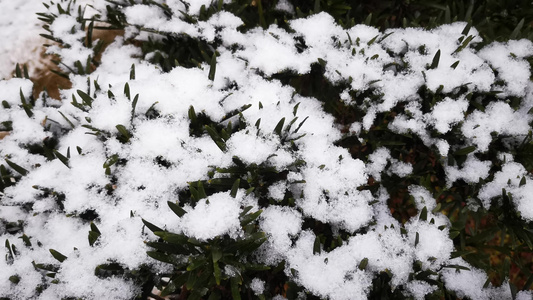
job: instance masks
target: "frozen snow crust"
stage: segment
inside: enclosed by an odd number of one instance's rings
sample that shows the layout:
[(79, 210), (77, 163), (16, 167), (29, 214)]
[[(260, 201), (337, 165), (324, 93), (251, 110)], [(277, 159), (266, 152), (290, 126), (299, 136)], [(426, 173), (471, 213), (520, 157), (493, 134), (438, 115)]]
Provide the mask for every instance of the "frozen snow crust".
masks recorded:
[[(122, 13), (126, 34), (107, 47), (96, 69), (87, 75), (97, 43), (88, 43), (78, 16), (78, 5), (49, 5), (50, 33), (64, 44), (48, 48), (61, 58), (74, 86), (62, 91), (62, 101), (49, 100), (44, 93), (37, 99), (31, 99), (32, 81), (19, 78), (1, 82), (0, 128), (11, 133), (0, 141), (1, 167), (0, 238), (7, 245), (6, 258), (0, 261), (0, 296), (12, 299), (129, 299), (146, 297), (155, 284), (166, 293), (189, 293), (190, 297), (217, 297), (239, 299), (241, 294), (262, 298), (315, 296), (334, 300), (367, 298), (379, 278), (385, 278), (393, 293), (422, 300), (428, 294), (450, 293), (472, 299), (511, 298), (510, 288), (487, 285), (487, 275), (464, 260), (453, 241), (462, 232), (444, 212), (447, 203), (439, 196), (471, 187), (475, 192), (458, 211), (486, 210), (503, 205), (521, 222), (533, 222), (533, 180), (524, 151), (530, 149), (533, 95), (528, 58), (533, 56), (533, 43), (525, 40), (494, 43), (478, 50), (475, 45), (482, 40), (466, 23), (447, 24), (430, 31), (410, 28), (381, 31), (361, 24), (344, 30), (325, 12), (289, 22), (290, 32), (275, 25), (241, 32), (242, 20), (227, 11), (215, 12), (208, 20), (192, 22), (200, 9), (183, 1), (118, 6), (102, 1), (93, 1), (89, 16), (108, 22), (105, 10)], [(169, 53), (149, 49), (169, 42), (164, 35), (205, 45), (208, 63), (181, 66), (179, 61), (168, 63)], [(335, 108), (290, 85), (290, 78), (302, 75), (317, 76), (323, 80), (313, 82), (313, 89), (327, 81)], [(389, 204), (397, 182), (407, 186), (416, 214), (399, 218)], [(426, 163), (442, 166), (433, 173), (423, 172)], [(445, 183), (444, 190), (435, 190), (435, 176)], [(340, 123), (334, 110), (341, 110), (347, 119)], [(434, 153), (432, 157), (421, 156), (420, 149)], [(520, 291), (519, 296), (525, 299), (532, 293)], [(134, 41), (147, 41), (143, 50)], [(507, 150), (492, 153), (494, 145)], [(349, 142), (358, 145), (351, 149), (343, 147)]]

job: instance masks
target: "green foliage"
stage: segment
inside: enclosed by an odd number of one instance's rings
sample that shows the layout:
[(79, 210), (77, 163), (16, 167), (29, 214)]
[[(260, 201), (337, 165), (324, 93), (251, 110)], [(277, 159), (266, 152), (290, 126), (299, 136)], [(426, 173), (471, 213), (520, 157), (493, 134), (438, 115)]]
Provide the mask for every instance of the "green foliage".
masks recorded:
[[(163, 290), (161, 296), (165, 296), (181, 290), (182, 286), (186, 287), (187, 299), (197, 299), (205, 296), (221, 298), (228, 298), (230, 294), (234, 299), (238, 299), (241, 294), (246, 294), (246, 288), (242, 284), (250, 280), (250, 276), (256, 275), (262, 271), (269, 270), (269, 267), (246, 262), (257, 248), (266, 241), (266, 236), (262, 233), (257, 231), (257, 226), (249, 224), (258, 217), (261, 211), (250, 213), (244, 213), (252, 208), (250, 207), (244, 209), (240, 219), (245, 232), (244, 236), (234, 239), (227, 236), (218, 237), (205, 241), (200, 241), (186, 236), (165, 231), (153, 231), (160, 239), (155, 242), (147, 242), (148, 246), (155, 249), (147, 252), (149, 256), (156, 260), (173, 265), (173, 273), (169, 274), (170, 280), (161, 282), (159, 288)], [(156, 229), (151, 225), (145, 221), (146, 226), (152, 229)], [(184, 216), (179, 212), (178, 216)]]
[[(500, 285), (509, 277), (514, 289), (530, 289), (533, 282), (531, 262), (517, 254), (533, 252), (533, 226), (518, 215), (512, 201), (513, 195), (505, 191), (492, 201), (502, 203), (485, 210), (476, 196), (483, 184), (493, 179), (493, 175), (474, 184), (459, 180), (448, 186), (445, 180), (445, 163), (435, 148), (425, 146), (419, 137), (411, 133), (399, 134), (389, 129), (388, 125), (400, 114), (410, 114), (404, 104), (400, 103), (390, 111), (377, 114), (375, 125), (359, 134), (359, 138), (346, 134), (335, 144), (349, 150), (351, 156), (368, 163), (368, 156), (381, 146), (389, 149), (393, 158), (413, 165), (413, 173), (405, 178), (385, 174), (379, 182), (372, 177), (362, 189), (378, 196), (380, 183), (390, 195), (389, 206), (394, 217), (403, 224), (411, 217), (418, 215), (420, 220), (428, 221), (428, 208), (417, 211), (407, 192), (409, 185), (422, 185), (439, 201), (433, 212), (443, 212), (450, 220), (450, 235), (456, 249), (452, 256), (462, 258), (475, 267), (487, 271), (493, 284)], [(162, 291), (161, 297), (179, 293), (182, 299), (247, 299), (251, 293), (250, 280), (256, 277), (270, 280), (269, 289), (258, 298), (265, 299), (283, 290), (289, 300), (306, 291), (284, 273), (284, 261), (274, 268), (252, 263), (255, 251), (268, 239), (257, 225), (262, 209), (254, 211), (252, 207), (241, 207), (240, 225), (244, 234), (237, 237), (225, 235), (206, 240), (199, 240), (158, 227), (166, 220), (143, 220), (144, 225), (156, 236), (146, 241), (148, 257), (171, 266), (171, 272), (160, 274), (151, 265), (132, 270), (116, 262), (106, 262), (95, 267), (95, 275), (100, 278), (121, 277), (129, 279), (142, 287), (137, 299), (146, 299), (154, 285)], [(305, 17), (324, 11), (333, 16), (339, 25), (348, 28), (358, 23), (383, 28), (418, 27), (430, 28), (455, 21), (467, 22), (455, 54), (469, 47), (474, 37), (470, 31), (475, 26), (484, 40), (476, 48), (491, 42), (522, 38), (533, 39), (533, 8), (529, 0), (503, 0), (463, 1), (454, 0), (414, 1), (293, 0), (295, 15), (274, 9), (278, 0), (235, 0), (228, 3), (216, 0), (196, 17), (182, 12), (182, 16), (189, 24), (207, 20), (221, 10), (231, 12), (242, 19), (245, 24), (238, 29), (244, 32), (258, 26), (266, 28), (273, 23), (286, 30), (291, 19)], [(239, 193), (252, 194), (257, 197), (261, 208), (275, 205), (295, 207), (295, 197), (288, 192), (280, 202), (268, 198), (268, 188), (274, 183), (287, 180), (287, 174), (304, 166), (305, 161), (297, 161), (281, 171), (267, 163), (248, 164), (238, 157), (233, 157), (231, 165), (223, 168), (214, 166), (207, 179), (190, 182), (187, 188), (179, 190), (179, 200), (166, 202), (179, 219), (187, 215), (186, 206), (194, 207), (199, 201), (219, 192), (226, 192), (235, 198)], [(318, 60), (307, 74), (296, 74), (290, 71), (281, 72), (268, 77), (291, 87), (302, 96), (316, 98), (323, 103), (324, 110), (335, 117), (336, 123), (344, 132), (366, 112), (360, 108), (367, 102), (381, 102), (383, 97), (371, 83), (365, 91), (350, 91), (351, 105), (337, 97), (351, 82), (329, 82), (325, 76), (327, 61)], [(100, 64), (97, 58), (103, 50), (103, 42), (93, 40), (94, 29), (105, 30), (125, 29), (128, 25), (122, 9), (135, 4), (143, 3), (160, 6), (168, 18), (174, 14), (166, 5), (150, 1), (126, 1), (109, 1), (105, 15), (84, 19), (84, 9), (73, 1), (56, 3), (60, 14), (75, 15), (79, 24), (73, 30), (86, 32), (82, 42), (93, 54), (71, 66), (56, 61), (62, 68), (60, 75), (68, 78), (69, 74), (87, 75)], [(212, 42), (167, 32), (157, 32), (163, 38), (141, 42), (142, 55), (153, 54), (149, 61), (167, 73), (177, 66), (189, 68), (208, 67), (210, 81), (216, 78), (218, 40)], [(245, 105), (215, 121), (203, 113), (189, 107), (189, 134), (196, 137), (209, 136), (222, 152), (227, 151), (227, 142), (233, 133), (252, 128), (242, 113), (252, 105)], [(424, 85), (417, 92), (424, 113), (430, 112), (436, 104), (446, 98), (457, 99), (464, 98), (469, 100), (468, 115), (498, 100), (496, 92), (483, 93), (462, 88), (446, 93), (441, 89), (432, 91)], [(533, 141), (530, 133), (517, 147), (510, 147), (505, 136), (495, 135), (486, 153), (475, 153), (476, 157), (493, 162), (492, 175), (500, 169), (503, 163), (498, 157), (498, 152), (511, 152), (530, 174), (533, 170)], [(124, 87), (124, 96), (132, 103), (131, 124), (117, 124), (113, 133), (94, 127), (88, 117), (83, 126), (103, 142), (113, 138), (127, 145), (134, 136), (134, 120), (136, 116), (149, 119), (160, 117), (156, 102), (142, 114), (135, 110), (139, 95), (132, 96), (128, 83)], [(320, 222), (307, 220), (303, 226), (316, 234), (313, 252), (331, 251), (344, 243), (351, 235)], [(477, 150), (475, 146), (468, 146), (457, 125), (444, 135), (431, 129), (432, 137), (443, 137), (454, 149), (445, 162), (450, 166), (463, 166), (468, 155)], [(293, 151), (297, 148), (294, 142), (304, 136), (297, 133), (308, 118), (296, 117), (299, 104), (295, 104), (293, 119), (281, 118), (272, 132), (280, 139), (281, 146)], [(0, 166), (0, 193), (27, 175), (31, 166), (7, 157)], [(382, 271), (373, 279), (369, 299), (403, 299), (402, 288), (391, 287), (392, 273)], [(69, 168), (70, 147), (65, 155), (58, 151), (58, 140), (52, 135), (27, 147), (30, 153), (37, 153), (49, 160), (57, 159)], [(428, 299), (453, 299), (457, 295), (445, 289), (437, 272), (423, 269), (418, 261), (413, 267), (412, 278), (433, 284), (438, 288)], [(53, 249), (49, 250), (56, 264), (33, 264), (43, 275), (41, 290), (53, 283), (62, 263), (68, 257)], [(24, 222), (6, 222), (0, 219), (5, 232), (19, 236), (26, 247), (37, 247), (38, 240), (24, 234)], [(97, 92), (77, 90), (77, 95), (72, 95), (72, 105), (83, 112), (90, 112)], [(106, 192), (113, 193), (114, 170), (124, 164), (124, 159), (111, 152), (102, 166), (110, 181)], [(50, 13), (38, 13), (47, 33), (42, 36), (65, 47), (70, 47), (59, 37), (53, 36), (50, 26), (58, 16)], [(88, 242), (91, 247), (97, 247), (103, 234), (97, 226), (97, 215), (90, 218)], [(43, 198), (52, 197), (59, 210), (63, 210), (64, 195), (46, 187), (34, 186)], [(20, 105), (31, 119), (36, 100), (26, 96), (20, 90)], [(15, 245), (5, 240), (6, 260), (9, 265), (16, 260), (19, 253)], [(441, 63), (439, 49), (426, 70), (436, 69)], [(16, 66), (15, 75), (19, 78), (28, 78), (27, 67)], [(75, 127), (72, 119), (60, 112), (69, 127), (58, 129), (67, 132)], [(394, 63), (395, 72), (408, 71), (408, 64)], [(0, 130), (12, 131), (12, 124), (8, 121), (0, 123)], [(10, 274), (9, 280), (16, 285), (22, 278), (17, 274)], [(355, 267), (365, 271), (369, 260), (365, 258)], [(368, 44), (378, 43), (388, 36), (384, 34), (373, 38)], [(520, 99), (508, 99), (515, 109), (520, 106)], [(136, 80), (136, 70), (132, 64), (129, 79)], [(254, 122), (259, 137), (261, 133), (261, 119)], [(107, 93), (110, 100), (115, 98), (110, 87)], [(451, 265), (446, 267), (465, 270), (462, 266)], [(473, 202), (480, 206), (476, 211), (469, 204)], [(518, 268), (517, 274), (510, 274), (511, 267)], [(450, 66), (455, 69), (462, 63), (457, 61)], [(414, 246), (420, 242), (417, 232)], [(51, 132), (51, 124), (47, 123), (47, 131)], [(5, 100), (2, 107), (10, 108)], [(406, 62), (401, 55), (397, 61)], [(523, 176), (520, 185), (527, 183)], [(154, 31), (138, 27), (140, 31)], [(95, 79), (94, 86), (100, 89)]]
[[(268, 239), (263, 232), (259, 231), (258, 220), (262, 210), (253, 211), (252, 206), (242, 207), (239, 219), (241, 228), (244, 234), (236, 238), (225, 235), (206, 240), (198, 240), (180, 233), (174, 233), (164, 230), (151, 222), (143, 220), (146, 227), (159, 238), (146, 244), (154, 250), (148, 251), (148, 255), (153, 259), (173, 265), (173, 272), (165, 275), (170, 280), (161, 280), (158, 285), (162, 292), (162, 296), (179, 292), (190, 300), (205, 297), (211, 299), (246, 298), (251, 290), (249, 285), (253, 277), (267, 278), (275, 274), (282, 275), (279, 269), (273, 270), (268, 266), (252, 263), (255, 251)], [(280, 180), (285, 180), (289, 170), (278, 170), (267, 163), (259, 164), (247, 164), (237, 157), (233, 157), (233, 165), (226, 168), (215, 168), (209, 175), (210, 179), (190, 182), (188, 189), (181, 191), (177, 202), (168, 202), (169, 207), (180, 219), (187, 214), (184, 205), (194, 206), (202, 199), (209, 201), (209, 196), (221, 192), (228, 192), (234, 199), (238, 193), (253, 194), (259, 198), (259, 204), (265, 207), (274, 203), (268, 196), (268, 187)], [(248, 130), (249, 125), (241, 113), (251, 106), (246, 105), (222, 117), (221, 121), (214, 122), (202, 113), (198, 114), (191, 105), (188, 114), (190, 121), (190, 135), (195, 136), (208, 135), (222, 151), (226, 151), (226, 142), (232, 134), (241, 130)], [(296, 119), (284, 127), (284, 119), (280, 120), (274, 132), (290, 143), (291, 129)], [(235, 126), (230, 120), (225, 127), (221, 124), (233, 117), (239, 117), (239, 122)], [(260, 296), (273, 295), (277, 285), (273, 285), (271, 290)], [(291, 168), (298, 168), (300, 163), (296, 162)], [(294, 199), (288, 199), (286, 203), (294, 203)], [(298, 104), (293, 111), (296, 116)]]

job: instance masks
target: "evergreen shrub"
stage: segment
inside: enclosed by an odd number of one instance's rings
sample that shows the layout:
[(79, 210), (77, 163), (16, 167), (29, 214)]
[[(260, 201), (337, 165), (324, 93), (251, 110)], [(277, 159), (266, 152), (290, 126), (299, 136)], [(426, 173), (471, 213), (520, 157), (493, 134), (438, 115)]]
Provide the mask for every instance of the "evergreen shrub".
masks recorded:
[[(34, 98), (27, 72), (17, 67), (16, 78), (0, 81), (0, 131), (7, 133), (0, 142), (0, 238), (5, 244), (5, 259), (0, 260), (0, 299), (162, 299), (169, 296), (185, 299), (528, 299), (532, 298), (533, 195), (533, 89), (530, 72), (533, 44), (529, 39), (506, 39), (489, 31), (491, 18), (480, 20), (480, 13), (494, 8), (488, 0), (478, 8), (454, 1), (439, 1), (432, 5), (395, 1), (390, 10), (402, 8), (403, 15), (385, 12), (366, 14), (372, 5), (347, 1), (270, 1), (130, 0), (78, 2), (72, 0), (44, 2), (46, 10), (39, 14), (51, 43), (47, 49), (73, 87), (61, 91), (61, 100), (49, 98), (45, 90)], [(509, 38), (528, 37), (531, 26), (522, 19), (514, 22)], [(122, 31), (109, 46), (92, 37), (96, 30)], [(432, 19), (419, 12), (440, 12)], [(403, 28), (394, 28), (401, 15)]]

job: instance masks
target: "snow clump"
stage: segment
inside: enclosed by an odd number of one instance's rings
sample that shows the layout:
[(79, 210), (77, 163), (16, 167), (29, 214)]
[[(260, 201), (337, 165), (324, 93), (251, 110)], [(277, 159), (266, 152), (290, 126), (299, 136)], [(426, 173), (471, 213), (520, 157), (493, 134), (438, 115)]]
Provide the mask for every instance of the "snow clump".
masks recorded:
[[(485, 208), (490, 208), (492, 199), (501, 195), (502, 187), (514, 195), (513, 200), (523, 219), (533, 221), (533, 205), (528, 197), (533, 191), (533, 179), (521, 163), (508, 161), (490, 178), (492, 162), (479, 155), (489, 151), (494, 135), (505, 135), (509, 146), (522, 140), (531, 130), (533, 99), (530, 71), (525, 58), (533, 56), (533, 43), (524, 40), (492, 44), (478, 51), (469, 45), (459, 50), (466, 23), (447, 24), (432, 30), (391, 28), (385, 32), (361, 24), (344, 30), (326, 12), (288, 22), (292, 32), (275, 25), (239, 32), (240, 19), (228, 12), (219, 12), (206, 21), (190, 23), (179, 12), (168, 18), (161, 6), (138, 4), (123, 9), (130, 41), (158, 37), (149, 30), (217, 42), (216, 73), (211, 75), (211, 66), (205, 63), (193, 68), (175, 66), (167, 73), (150, 60), (156, 53), (146, 54), (120, 36), (103, 53), (100, 65), (89, 75), (71, 74), (72, 88), (62, 90), (60, 103), (36, 98), (30, 114), (19, 93), (28, 101), (33, 83), (23, 79), (0, 81), (3, 105), (0, 109), (0, 122), (12, 124), (9, 134), (0, 141), (0, 154), (3, 160), (0, 224), (0, 239), (16, 247), (8, 260), (0, 260), (0, 297), (51, 299), (70, 297), (93, 299), (131, 299), (142, 292), (138, 285), (124, 276), (101, 277), (94, 274), (101, 264), (119, 264), (123, 270), (166, 268), (145, 254), (150, 249), (144, 241), (156, 239), (142, 219), (203, 242), (225, 236), (237, 240), (244, 235), (241, 212), (248, 206), (252, 212), (263, 210), (256, 224), (268, 239), (257, 251), (256, 260), (273, 268), (284, 260), (283, 273), (297, 284), (318, 297), (338, 300), (368, 298), (374, 277), (390, 273), (390, 285), (419, 300), (436, 290), (435, 280), (441, 280), (447, 288), (472, 299), (487, 299), (503, 291), (490, 286), (483, 288), (487, 275), (451, 254), (455, 251), (447, 216), (434, 211), (438, 201), (425, 187), (412, 185), (408, 191), (415, 200), (417, 213), (403, 225), (394, 219), (387, 207), (387, 191), (378, 183), (386, 178), (407, 178), (415, 173), (415, 162), (394, 157), (385, 142), (365, 159), (353, 157), (339, 142), (348, 135), (358, 140), (379, 124), (380, 115), (394, 109), (395, 118), (383, 128), (398, 134), (418, 138), (423, 146), (440, 153), (449, 186), (460, 180), (470, 183), (487, 180), (478, 194)], [(339, 99), (362, 114), (346, 135), (318, 99), (304, 95), (271, 75), (286, 72), (307, 75), (316, 64), (321, 65), (328, 81), (345, 87)], [(280, 176), (273, 182), (252, 172), (240, 174), (241, 182), (256, 183), (255, 189), (214, 192), (195, 202), (180, 203), (185, 214), (178, 219), (166, 202), (179, 203), (183, 193), (200, 180), (213, 189), (241, 166)], [(51, 47), (49, 52), (58, 54), (68, 67), (94, 53), (83, 42), (86, 36), (73, 15), (61, 14), (50, 29), (72, 47)], [(207, 1), (167, 1), (168, 10), (196, 15)], [(309, 226), (312, 222), (332, 231), (340, 239), (331, 250)], [(269, 283), (255, 277), (249, 286), (257, 296), (265, 292)], [(217, 128), (194, 130), (196, 119), (211, 119)], [(495, 100), (487, 105), (473, 95), (494, 91)], [(288, 1), (278, 1), (277, 10), (293, 13), (293, 8)], [(100, 231), (96, 243), (87, 242), (88, 231), (94, 232), (93, 223)], [(433, 104), (423, 103), (420, 90), (436, 96)], [(447, 158), (470, 148), (463, 162)], [(478, 32), (472, 28), (467, 34), (472, 36), (471, 44), (482, 42)], [(431, 275), (424, 279), (413, 280), (413, 275), (425, 270)], [(457, 93), (456, 98), (438, 98), (439, 93)], [(381, 187), (377, 192), (366, 187), (373, 181)], [(509, 97), (522, 97), (519, 104), (510, 103)], [(437, 65), (431, 65), (438, 51), (441, 55)], [(58, 14), (56, 6), (50, 6), (49, 11)], [(449, 265), (465, 267), (457, 271)]]

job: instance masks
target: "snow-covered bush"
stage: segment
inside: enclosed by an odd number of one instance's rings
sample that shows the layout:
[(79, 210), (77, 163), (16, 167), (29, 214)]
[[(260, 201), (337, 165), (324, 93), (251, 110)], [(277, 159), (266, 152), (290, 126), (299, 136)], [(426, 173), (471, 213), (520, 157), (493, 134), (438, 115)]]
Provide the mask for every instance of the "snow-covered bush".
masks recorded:
[[(210, 1), (133, 1), (49, 2), (41, 18), (47, 22), (48, 38), (57, 42), (47, 50), (57, 56), (73, 87), (62, 91), (61, 102), (47, 97), (45, 92), (37, 99), (32, 99), (32, 81), (22, 77), (0, 82), (2, 130), (10, 133), (0, 141), (0, 152), (4, 160), (0, 168), (0, 236), (7, 248), (5, 260), (0, 260), (0, 296), (9, 299), (145, 299), (156, 286), (164, 295), (179, 294), (189, 299), (294, 298), (361, 299), (380, 296), (421, 299), (458, 296), (473, 299), (532, 297), (528, 290), (517, 293), (513, 285), (492, 286), (476, 247), (491, 240), (498, 232), (517, 240), (519, 250), (533, 246), (532, 155), (533, 88), (528, 58), (533, 57), (533, 42), (522, 40), (478, 46), (482, 39), (468, 23), (453, 23), (430, 30), (410, 28), (381, 31), (363, 24), (342, 28), (329, 14), (319, 13), (264, 28), (247, 29), (231, 1), (219, 1), (206, 9)], [(125, 29), (104, 52), (101, 43), (92, 40), (92, 31), (104, 28)], [(288, 18), (296, 13), (289, 1), (278, 1), (278, 13)], [(488, 213), (498, 218), (490, 229), (479, 224)]]

